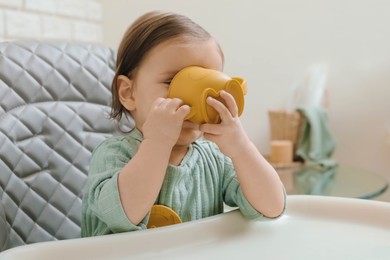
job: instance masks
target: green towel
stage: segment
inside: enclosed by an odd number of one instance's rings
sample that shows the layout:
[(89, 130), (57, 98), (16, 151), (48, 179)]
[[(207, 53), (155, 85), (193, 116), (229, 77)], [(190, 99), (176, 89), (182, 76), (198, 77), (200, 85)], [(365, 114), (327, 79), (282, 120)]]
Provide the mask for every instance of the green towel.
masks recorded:
[(306, 164), (316, 164), (328, 167), (338, 165), (335, 161), (330, 158), (335, 148), (336, 144), (331, 135), (328, 125), (327, 116), (324, 110), (320, 107), (311, 106), (310, 106), (296, 108), (303, 116), (303, 123), (297, 145), (296, 155), (302, 158)]

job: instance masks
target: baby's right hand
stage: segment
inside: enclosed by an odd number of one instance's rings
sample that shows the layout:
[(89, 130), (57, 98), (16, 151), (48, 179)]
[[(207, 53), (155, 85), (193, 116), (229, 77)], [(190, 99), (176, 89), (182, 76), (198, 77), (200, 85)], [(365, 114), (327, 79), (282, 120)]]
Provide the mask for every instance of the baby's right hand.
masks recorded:
[(142, 128), (144, 140), (148, 139), (153, 141), (165, 143), (173, 147), (176, 143), (178, 139), (181, 132), (183, 123), (187, 115), (190, 111), (190, 107), (187, 105), (182, 105), (183, 102), (179, 99), (175, 98), (159, 98), (154, 101), (151, 107), (149, 113), (145, 122)]

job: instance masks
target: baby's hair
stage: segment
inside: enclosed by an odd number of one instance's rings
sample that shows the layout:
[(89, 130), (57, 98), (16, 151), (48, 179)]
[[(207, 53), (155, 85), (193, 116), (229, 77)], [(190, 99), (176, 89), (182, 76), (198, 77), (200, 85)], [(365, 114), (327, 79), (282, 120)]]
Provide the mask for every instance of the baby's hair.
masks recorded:
[[(140, 17), (127, 29), (119, 46), (117, 54), (116, 67), (116, 72), (112, 82), (112, 104), (111, 117), (119, 122), (124, 114), (126, 115), (127, 111), (119, 101), (117, 85), (116, 83), (118, 76), (123, 75), (133, 79), (135, 76), (137, 68), (140, 64), (145, 56), (149, 53), (151, 49), (164, 42), (177, 38), (181, 38), (192, 41), (206, 41), (213, 37), (207, 31), (187, 17), (176, 13), (154, 11), (145, 14)], [(223, 52), (220, 50), (221, 55), (223, 60)]]

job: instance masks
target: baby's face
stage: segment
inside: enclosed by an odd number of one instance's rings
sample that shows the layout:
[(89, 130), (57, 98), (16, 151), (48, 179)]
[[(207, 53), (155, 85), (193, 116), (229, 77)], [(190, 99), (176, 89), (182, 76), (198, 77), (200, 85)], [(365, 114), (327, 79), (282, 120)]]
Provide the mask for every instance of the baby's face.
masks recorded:
[[(152, 103), (158, 98), (161, 97), (167, 98), (169, 86), (171, 80), (177, 72), (188, 66), (198, 66), (221, 71), (223, 66), (223, 62), (219, 47), (216, 42), (212, 39), (205, 41), (187, 41), (180, 39), (175, 39), (160, 44), (151, 50), (141, 63), (137, 70), (135, 81), (134, 96), (136, 108), (132, 113), (138, 128), (142, 130), (142, 126), (146, 119)], [(198, 126), (185, 122), (178, 143), (183, 142), (185, 143), (194, 141), (201, 135), (198, 130)]]

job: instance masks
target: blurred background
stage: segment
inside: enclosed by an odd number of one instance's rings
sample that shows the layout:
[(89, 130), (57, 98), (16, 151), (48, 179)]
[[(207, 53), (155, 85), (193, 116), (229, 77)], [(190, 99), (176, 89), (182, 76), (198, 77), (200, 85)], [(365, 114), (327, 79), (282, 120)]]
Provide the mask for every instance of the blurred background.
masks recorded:
[[(271, 109), (288, 109), (291, 102), (292, 90), (306, 79), (312, 69), (320, 66), (326, 68), (326, 84), (327, 102), (325, 109), (328, 115), (330, 129), (337, 143), (333, 158), (341, 164), (367, 170), (390, 180), (390, 15), (390, 0), (299, 0), (295, 1), (281, 0), (218, 0), (214, 1), (206, 0), (189, 1), (169, 0), (162, 1), (148, 0), (137, 1), (127, 0), (0, 0), (0, 41), (27, 39), (54, 40), (91, 43), (108, 46), (116, 49), (125, 30), (138, 17), (147, 11), (160, 10), (177, 12), (188, 16), (207, 30), (218, 40), (224, 51), (226, 60), (225, 71), (228, 75), (244, 77), (248, 83), (248, 92), (242, 121), (251, 139), (263, 154), (269, 154), (270, 130), (267, 111)], [(376, 199), (390, 201), (390, 191)]]

